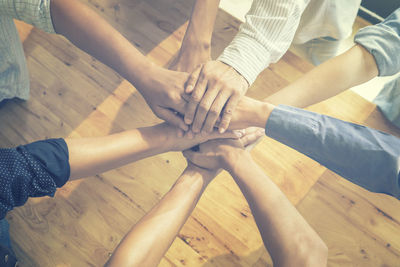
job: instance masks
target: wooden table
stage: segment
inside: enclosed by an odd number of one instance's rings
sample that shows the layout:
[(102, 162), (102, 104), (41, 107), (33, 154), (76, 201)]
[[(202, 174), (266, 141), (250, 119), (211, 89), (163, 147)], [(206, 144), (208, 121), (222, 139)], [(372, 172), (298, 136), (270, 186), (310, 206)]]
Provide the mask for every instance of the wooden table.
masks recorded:
[[(125, 167), (82, 180), (70, 182), (58, 191), (55, 198), (33, 198), (24, 206), (16, 209), (8, 214), (14, 248), (23, 266), (101, 266), (126, 232), (136, 222), (168, 191), (185, 166), (185, 162), (180, 153), (166, 153), (131, 164)], [(58, 137), (98, 136), (157, 123), (158, 119), (153, 115), (136, 89), (110, 69), (74, 47), (62, 37), (47, 34), (21, 23), (17, 23), (26, 54), (31, 77), (31, 98), (28, 102), (12, 101), (0, 109), (0, 143), (2, 147), (22, 144), (43, 138)], [(329, 246), (329, 266), (398, 266), (400, 261), (400, 203), (393, 198), (369, 193), (334, 174), (312, 160), (268, 138), (264, 138), (252, 153), (256, 161), (280, 187)], [(192, 215), (161, 262), (159, 266), (271, 266), (271, 261), (263, 245), (249, 208), (239, 189), (228, 174), (222, 173), (209, 186)], [(85, 1), (119, 30), (153, 61), (161, 65), (167, 64), (178, 51), (194, 0), (92, 0)], [(347, 92), (309, 109), (350, 121), (371, 126), (400, 136), (400, 131), (390, 127), (373, 105), (352, 92)], [(310, 64), (289, 52), (280, 61), (264, 71), (249, 92), (249, 96), (261, 99), (280, 89), (312, 68)], [(219, 10), (212, 46), (214, 57), (220, 53), (237, 32), (239, 21)]]

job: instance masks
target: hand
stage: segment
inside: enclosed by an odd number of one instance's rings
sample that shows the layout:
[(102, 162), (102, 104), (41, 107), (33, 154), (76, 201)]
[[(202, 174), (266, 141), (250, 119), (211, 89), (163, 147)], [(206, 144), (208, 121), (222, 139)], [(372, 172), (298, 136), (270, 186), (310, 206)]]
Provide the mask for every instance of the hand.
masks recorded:
[(237, 163), (236, 157), (243, 153), (249, 153), (243, 149), (248, 146), (251, 145), (257, 141), (260, 137), (264, 135), (264, 131), (257, 128), (249, 128), (244, 130), (244, 135), (240, 139), (236, 139), (212, 140), (202, 144), (199, 147), (199, 151), (187, 150), (184, 151), (183, 154), (189, 161), (198, 166), (204, 168), (214, 170), (219, 168), (228, 169), (232, 166)]
[(160, 67), (154, 67), (148, 74), (142, 83), (137, 87), (156, 116), (168, 122), (169, 123), (178, 127), (187, 132), (188, 127), (184, 122), (182, 117), (178, 113), (184, 113), (186, 102), (182, 96), (184, 93), (184, 86), (189, 76), (188, 73), (171, 71)]
[(186, 109), (184, 119), (186, 124), (192, 124), (192, 129), (196, 134), (201, 130), (205, 132), (211, 132), (222, 111), (223, 112), (219, 128), (220, 132), (224, 132), (228, 127), (234, 110), (240, 99), (246, 92), (248, 88), (248, 83), (235, 69), (219, 61), (209, 61), (204, 65), (197, 68), (191, 75), (187, 83), (185, 92), (192, 95), (189, 99), (189, 103)]
[(222, 134), (215, 130), (209, 134), (196, 134), (192, 136), (184, 135), (182, 130), (174, 126), (170, 125), (166, 123), (163, 123), (152, 127), (154, 127), (153, 131), (157, 133), (158, 136), (166, 135), (166, 138), (162, 140), (162, 145), (165, 146), (165, 151), (181, 151), (187, 149), (204, 142), (214, 139), (240, 139), (243, 135), (243, 130), (227, 131)]
[[(275, 106), (271, 104), (253, 99), (249, 97), (243, 96), (240, 100), (237, 106), (233, 115), (230, 123), (228, 129), (232, 130), (235, 129), (242, 129), (250, 127), (256, 127), (265, 128), (268, 119), (271, 112)], [(219, 124), (219, 121), (216, 123)]]

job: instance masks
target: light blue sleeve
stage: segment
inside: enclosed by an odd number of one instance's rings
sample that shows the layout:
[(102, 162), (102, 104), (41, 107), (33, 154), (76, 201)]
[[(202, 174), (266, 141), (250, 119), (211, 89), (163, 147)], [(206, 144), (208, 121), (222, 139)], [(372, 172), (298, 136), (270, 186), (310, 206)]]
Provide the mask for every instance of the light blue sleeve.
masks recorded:
[(398, 8), (382, 22), (376, 25), (368, 26), (358, 31), (354, 38), (354, 42), (360, 44), (370, 52), (374, 56), (379, 72), (379, 76), (389, 76), (395, 74), (400, 71), (400, 8)]
[(266, 124), (266, 135), (304, 154), (352, 182), (374, 192), (388, 194), (400, 199), (400, 139), (386, 133), (363, 126), (347, 122), (327, 116), (288, 106), (280, 105), (273, 110)]
[(20, 20), (39, 28), (47, 32), (51, 33), (55, 33), (51, 17), (50, 6), (50, 0), (0, 0), (0, 16), (4, 16), (9, 17)]

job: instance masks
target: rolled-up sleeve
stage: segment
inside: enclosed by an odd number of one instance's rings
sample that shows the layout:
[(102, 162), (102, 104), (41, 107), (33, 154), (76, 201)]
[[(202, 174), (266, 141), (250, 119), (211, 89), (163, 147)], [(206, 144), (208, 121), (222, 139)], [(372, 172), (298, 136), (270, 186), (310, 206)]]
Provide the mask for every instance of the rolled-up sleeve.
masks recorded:
[(375, 59), (379, 72), (379, 76), (389, 76), (400, 72), (400, 7), (390, 15), (382, 22), (376, 25), (368, 26), (360, 30), (354, 37), (354, 41), (362, 46), (370, 52)]
[(400, 174), (400, 139), (386, 133), (363, 126), (343, 121), (327, 116), (292, 107), (280, 105), (273, 110), (266, 124), (266, 135), (306, 155), (352, 182), (374, 192), (388, 194), (400, 199), (400, 188), (399, 184)]
[(272, 0), (254, 0), (250, 9), (246, 16), (246, 21), (240, 27), (239, 32), (228, 46), (219, 57), (218, 60), (223, 62), (235, 68), (251, 85), (260, 73), (271, 63), (277, 62), (288, 49), (293, 39), (299, 23), (301, 15), (309, 1), (307, 0), (284, 0), (280, 1)]
[(57, 188), (62, 186), (68, 181), (70, 174), (69, 157), (67, 145), (63, 139), (50, 139), (48, 140), (40, 141), (14, 148), (0, 149), (0, 219), (4, 218), (7, 212), (13, 209), (14, 207), (23, 205), (30, 197), (53, 196)]
[(0, 0), (0, 16), (6, 16), (23, 21), (50, 33), (55, 33), (51, 17), (50, 6), (50, 0)]

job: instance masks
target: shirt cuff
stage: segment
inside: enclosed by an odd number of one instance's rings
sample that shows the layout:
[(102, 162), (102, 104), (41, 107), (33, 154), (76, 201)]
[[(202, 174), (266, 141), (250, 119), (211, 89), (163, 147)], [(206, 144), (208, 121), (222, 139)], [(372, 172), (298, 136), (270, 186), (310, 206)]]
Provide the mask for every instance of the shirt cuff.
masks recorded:
[(400, 199), (400, 153), (398, 149), (400, 145), (400, 139), (388, 134), (360, 125), (347, 122), (327, 116), (292, 107), (280, 105), (272, 111), (266, 125), (266, 135), (304, 154), (352, 182), (374, 192), (385, 193)]
[(396, 74), (400, 71), (400, 33), (396, 32), (396, 28), (400, 26), (400, 9), (394, 12), (381, 23), (376, 25), (368, 26), (358, 31), (354, 38), (354, 42), (359, 44), (365, 48), (368, 52), (372, 54), (375, 59), (379, 72), (379, 76), (388, 76)]
[(31, 154), (31, 156), (37, 160), (45, 171), (50, 175), (57, 187), (62, 187), (68, 180), (70, 176), (69, 154), (67, 145), (64, 139), (60, 138), (58, 139), (50, 139), (31, 143), (24, 146), (27, 151)]
[(216, 59), (232, 67), (245, 78), (250, 85), (254, 82), (259, 74), (266, 68), (267, 68), (270, 62), (270, 52), (261, 44), (253, 38), (242, 32), (239, 32), (235, 37), (228, 47), (226, 47), (222, 54)]

